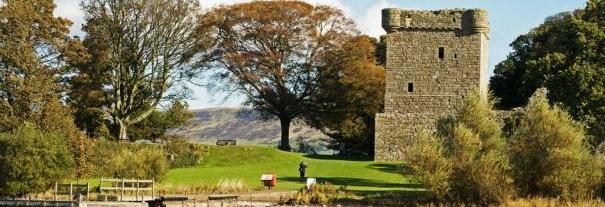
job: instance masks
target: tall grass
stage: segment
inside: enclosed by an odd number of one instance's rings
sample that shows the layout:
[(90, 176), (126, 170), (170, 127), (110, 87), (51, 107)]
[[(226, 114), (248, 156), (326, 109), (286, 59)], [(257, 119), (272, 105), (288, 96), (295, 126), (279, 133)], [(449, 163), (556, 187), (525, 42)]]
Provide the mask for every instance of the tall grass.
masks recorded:
[(337, 188), (333, 185), (329, 183), (322, 184), (318, 184), (314, 185), (308, 190), (305, 188), (300, 189), (296, 196), (285, 203), (290, 205), (305, 204), (327, 204), (335, 202), (342, 199), (355, 199), (354, 194), (345, 192), (347, 191), (343, 188)]
[(161, 195), (172, 194), (181, 194), (185, 195), (198, 194), (222, 194), (233, 193), (246, 192), (250, 191), (250, 189), (241, 178), (235, 178), (233, 179), (221, 179), (214, 185), (206, 183), (195, 184), (193, 185), (187, 184), (183, 184), (175, 185), (169, 184), (160, 186), (160, 191), (159, 189)]

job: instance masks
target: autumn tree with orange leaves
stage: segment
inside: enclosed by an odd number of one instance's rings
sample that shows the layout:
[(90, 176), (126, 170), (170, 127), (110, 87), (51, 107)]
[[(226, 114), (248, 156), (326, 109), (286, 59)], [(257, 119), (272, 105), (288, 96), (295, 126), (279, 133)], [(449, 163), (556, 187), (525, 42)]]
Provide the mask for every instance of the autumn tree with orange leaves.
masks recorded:
[(320, 92), (315, 95), (313, 108), (304, 114), (305, 121), (313, 127), (321, 130), (330, 137), (328, 147), (335, 150), (344, 155), (352, 155), (373, 156), (374, 147), (375, 115), (383, 111), (385, 86), (385, 71), (381, 64), (383, 52), (383, 48), (379, 41), (364, 35), (360, 35), (351, 39), (340, 48), (331, 52), (330, 57), (332, 64), (325, 67), (326, 78), (320, 81)]
[(291, 122), (314, 107), (316, 95), (320, 90), (320, 82), (327, 77), (326, 66), (334, 67), (341, 62), (332, 58), (332, 54), (343, 47), (345, 43), (358, 34), (352, 20), (344, 16), (343, 11), (327, 6), (314, 6), (307, 3), (295, 1), (259, 1), (218, 7), (200, 17), (198, 32), (200, 38), (212, 36), (214, 40), (208, 50), (204, 49), (199, 66), (207, 69), (224, 88), (245, 94), (248, 103), (269, 117), (275, 116), (281, 120), (281, 137), (280, 150), (290, 150), (289, 137), (289, 129)]

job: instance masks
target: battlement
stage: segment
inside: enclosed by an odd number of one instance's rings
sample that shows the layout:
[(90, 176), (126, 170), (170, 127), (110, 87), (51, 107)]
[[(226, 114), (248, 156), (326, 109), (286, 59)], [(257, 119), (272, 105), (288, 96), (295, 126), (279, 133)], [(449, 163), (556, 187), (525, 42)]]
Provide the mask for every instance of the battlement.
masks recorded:
[(459, 30), (470, 33), (477, 33), (482, 32), (487, 34), (489, 26), (486, 10), (477, 9), (463, 9), (441, 10), (432, 11), (406, 10), (394, 8), (387, 8), (382, 10), (382, 27), (389, 33), (395, 32), (399, 30), (416, 30), (420, 29), (427, 30)]

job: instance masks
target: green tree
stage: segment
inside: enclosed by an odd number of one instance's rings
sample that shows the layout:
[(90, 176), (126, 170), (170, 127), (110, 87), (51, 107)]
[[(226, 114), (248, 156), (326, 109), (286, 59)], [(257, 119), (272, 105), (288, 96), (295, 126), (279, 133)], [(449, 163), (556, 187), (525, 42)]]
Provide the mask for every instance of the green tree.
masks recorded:
[(364, 35), (352, 38), (341, 47), (330, 54), (332, 64), (325, 66), (325, 78), (320, 81), (319, 91), (313, 99), (313, 105), (309, 111), (304, 114), (304, 118), (312, 126), (325, 132), (330, 138), (330, 148), (337, 150), (342, 154), (357, 154), (373, 156), (374, 142), (375, 114), (383, 110), (385, 83), (385, 77), (384, 68), (378, 65), (378, 51), (381, 45), (375, 40)]
[(325, 66), (333, 64), (333, 59), (328, 59), (331, 51), (340, 49), (350, 38), (358, 33), (354, 28), (353, 21), (345, 16), (340, 10), (326, 6), (315, 6), (299, 1), (255, 1), (216, 8), (202, 16), (199, 25), (199, 37), (212, 36), (216, 38), (211, 45), (212, 49), (203, 54), (201, 65), (214, 72), (215, 80), (219, 81), (229, 90), (239, 91), (247, 97), (247, 102), (268, 116), (274, 116), (280, 119), (281, 129), (281, 137), (280, 150), (290, 150), (289, 135), (289, 128), (293, 119), (300, 118), (312, 105), (314, 95), (320, 90), (319, 83), (325, 76)]
[(449, 201), (471, 204), (488, 205), (500, 203), (509, 198), (514, 192), (505, 145), (500, 126), (492, 109), (492, 102), (483, 97), (477, 92), (471, 92), (458, 110), (455, 116), (441, 121), (437, 132), (438, 138), (427, 135), (418, 136), (413, 145), (408, 146), (409, 150), (405, 150), (407, 161), (418, 174), (421, 181), (430, 188), (436, 190), (435, 194)]
[(25, 126), (16, 129), (12, 132), (6, 132), (0, 133), (0, 174), (0, 197), (17, 197), (25, 195), (29, 193), (37, 193), (44, 192), (50, 188), (55, 182), (65, 178), (70, 174), (73, 161), (67, 144), (68, 140), (67, 136), (56, 133), (44, 133), (30, 126)]
[(535, 90), (540, 87), (546, 87), (549, 92), (548, 99), (553, 103), (561, 103), (563, 108), (571, 114), (575, 119), (586, 123), (587, 131), (591, 138), (590, 142), (594, 147), (605, 140), (605, 84), (605, 53), (603, 49), (605, 45), (605, 3), (600, 0), (589, 0), (585, 8), (572, 13), (566, 12), (547, 18), (543, 24), (528, 33), (517, 38), (511, 45), (514, 51), (502, 62), (496, 66), (495, 74), (490, 81), (490, 88), (500, 100), (498, 107), (504, 109), (508, 109), (525, 105)]
[(174, 100), (171, 105), (167, 110), (163, 111), (156, 110), (150, 114), (147, 118), (129, 128), (129, 133), (132, 139), (146, 139), (150, 140), (165, 139), (166, 137), (165, 135), (168, 129), (176, 128), (181, 126), (186, 123), (189, 119), (193, 117), (193, 113), (188, 110), (187, 104), (179, 100)]
[(566, 199), (576, 199), (589, 197), (601, 183), (603, 165), (600, 160), (590, 153), (589, 149), (586, 145), (583, 127), (572, 119), (570, 115), (558, 107), (551, 107), (548, 103), (544, 90), (539, 90), (530, 100), (509, 141), (511, 167), (513, 168), (515, 183), (523, 196), (543, 196), (558, 197)]
[[(89, 109), (95, 109), (102, 104), (103, 116), (109, 118), (116, 129), (117, 138), (123, 140), (128, 139), (128, 127), (143, 120), (153, 112), (161, 102), (178, 95), (182, 95), (176, 87), (185, 87), (180, 82), (188, 78), (191, 71), (188, 63), (191, 56), (191, 52), (201, 39), (192, 37), (196, 22), (200, 10), (197, 0), (183, 0), (179, 1), (165, 0), (90, 0), (82, 2), (87, 22), (83, 30), (87, 33), (84, 41), (93, 62), (89, 64), (83, 64), (85, 73), (88, 77), (79, 78), (101, 78), (90, 81), (91, 87), (83, 87), (84, 90), (97, 91), (101, 97), (90, 105)], [(98, 113), (93, 110), (91, 120), (97, 120)]]

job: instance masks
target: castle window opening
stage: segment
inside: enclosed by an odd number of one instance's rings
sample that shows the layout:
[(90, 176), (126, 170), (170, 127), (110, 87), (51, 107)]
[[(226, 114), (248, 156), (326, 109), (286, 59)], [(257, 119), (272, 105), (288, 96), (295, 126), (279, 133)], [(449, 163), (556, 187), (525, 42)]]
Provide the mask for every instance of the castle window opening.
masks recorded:
[(454, 54), (454, 59), (457, 59), (458, 55), (457, 57), (457, 54)]
[(413, 83), (408, 83), (408, 92), (413, 92), (414, 88), (414, 87)]
[(439, 47), (439, 57), (440, 59), (444, 59), (445, 55), (444, 47)]
[(454, 22), (456, 22), (456, 18), (454, 16), (453, 21)]

